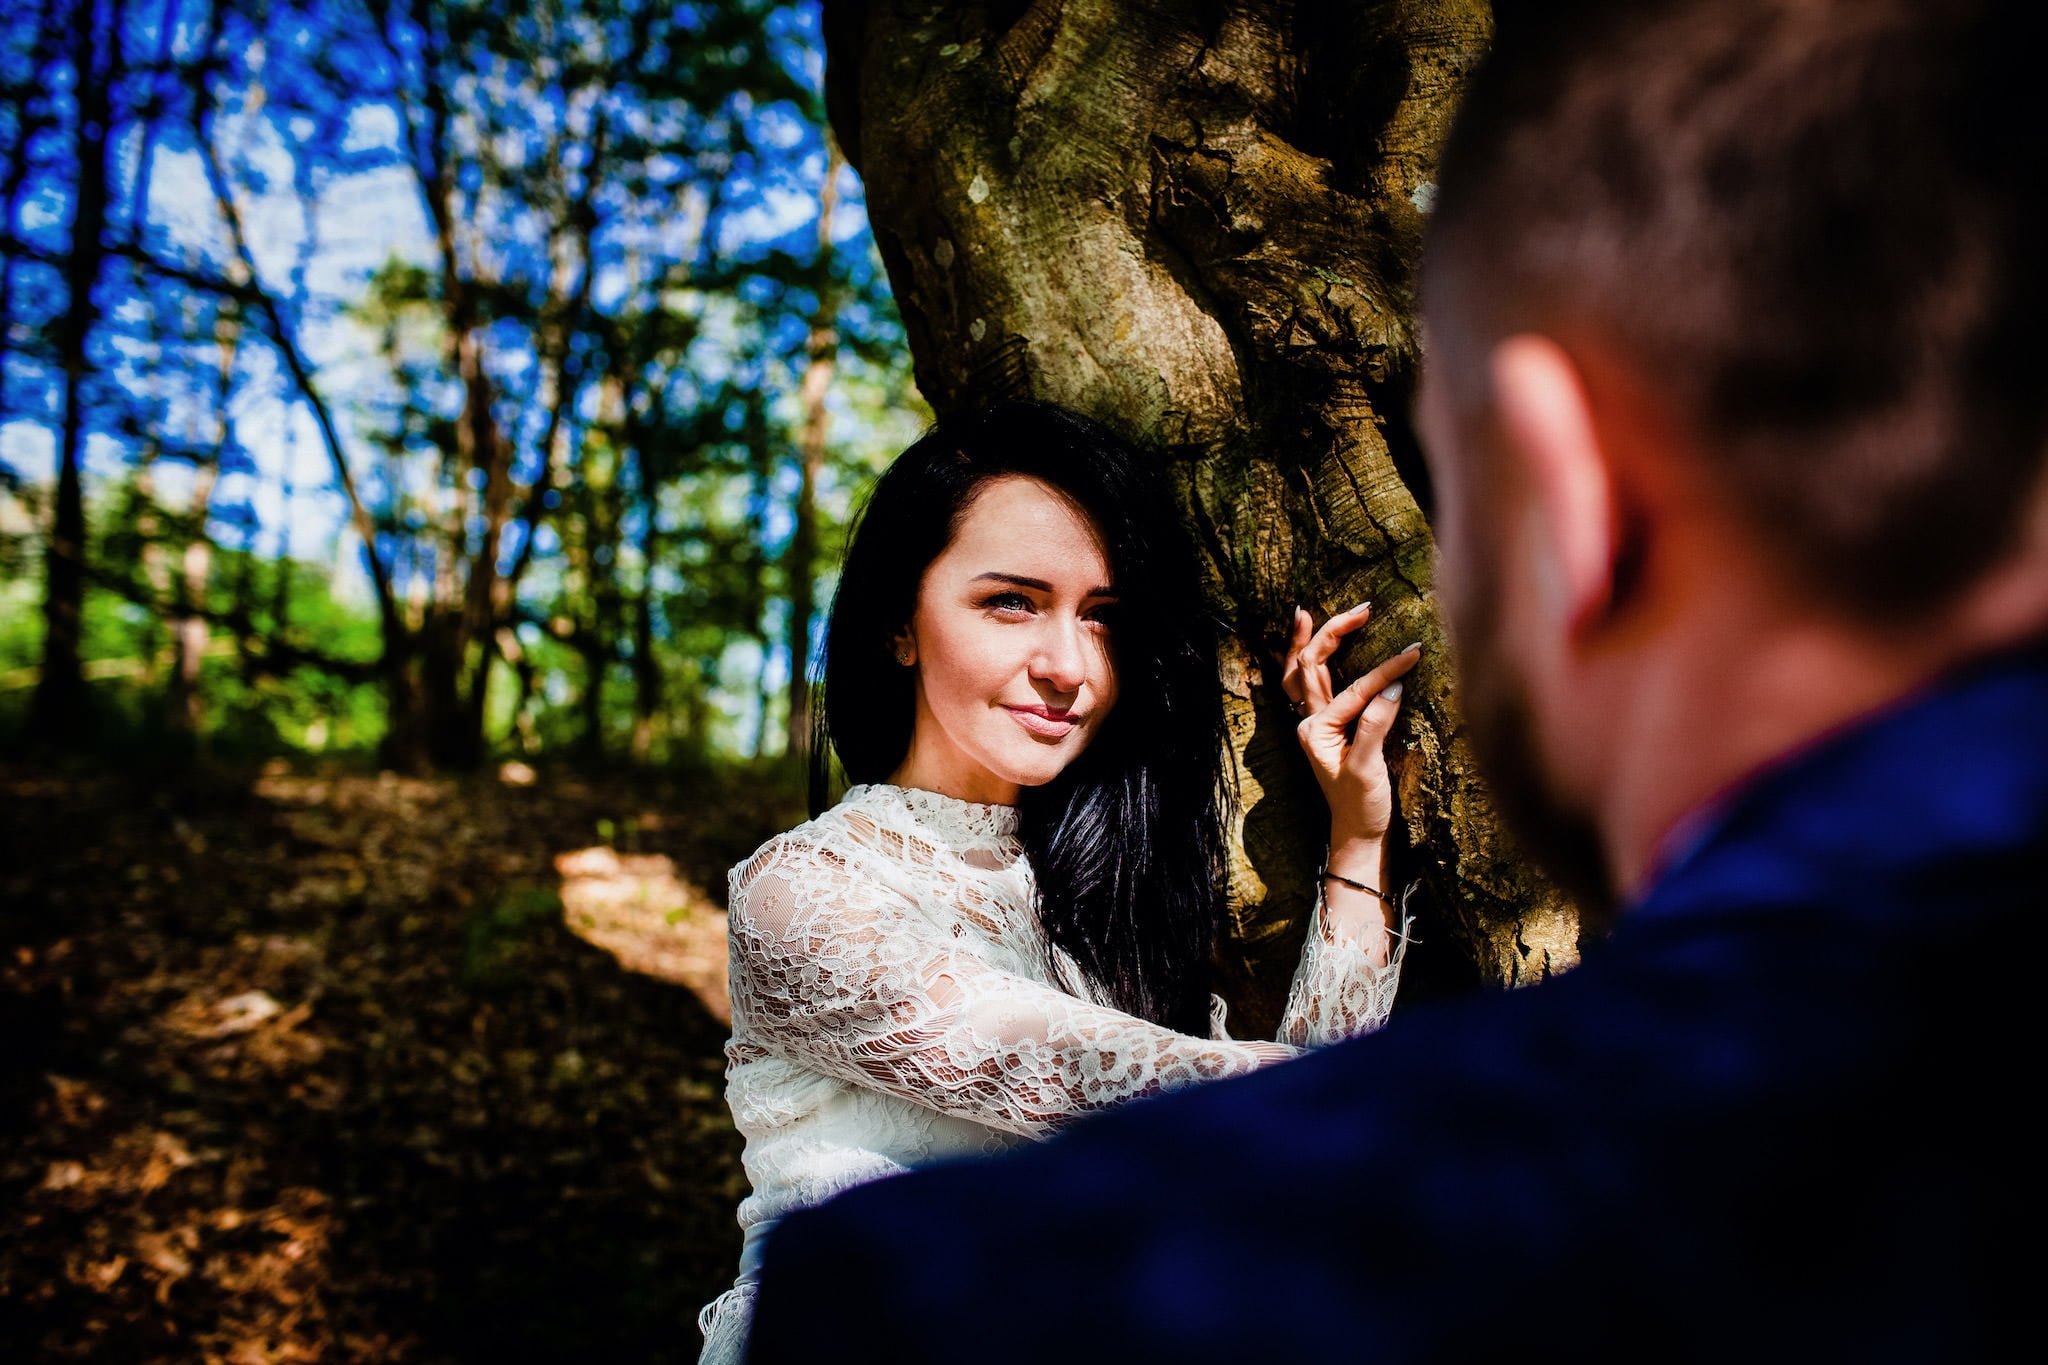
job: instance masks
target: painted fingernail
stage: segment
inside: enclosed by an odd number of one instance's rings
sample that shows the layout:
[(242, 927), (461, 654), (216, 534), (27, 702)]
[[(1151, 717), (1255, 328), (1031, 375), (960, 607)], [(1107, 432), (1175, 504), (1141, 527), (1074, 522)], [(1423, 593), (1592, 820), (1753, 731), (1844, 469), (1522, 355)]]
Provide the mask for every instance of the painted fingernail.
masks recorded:
[(1380, 699), (1396, 703), (1400, 698), (1404, 690), (1402, 681), (1396, 680), (1380, 691), (1378, 695)]
[(1423, 647), (1420, 641), (1412, 642), (1404, 647), (1400, 652), (1403, 655), (1411, 653), (1420, 653)]
[(1368, 600), (1360, 603), (1350, 610), (1354, 613), (1370, 610), (1372, 603)]

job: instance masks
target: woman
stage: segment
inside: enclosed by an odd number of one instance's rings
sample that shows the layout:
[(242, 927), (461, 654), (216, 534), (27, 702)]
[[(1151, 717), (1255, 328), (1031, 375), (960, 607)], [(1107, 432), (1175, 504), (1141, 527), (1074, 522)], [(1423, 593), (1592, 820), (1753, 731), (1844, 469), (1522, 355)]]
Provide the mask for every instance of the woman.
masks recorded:
[[(854, 784), (834, 808), (766, 844), (730, 877), (732, 1033), (727, 1088), (753, 1190), (738, 1212), (747, 1233), (739, 1283), (702, 1313), (706, 1362), (739, 1359), (761, 1246), (773, 1219), (843, 1189), (935, 1158), (999, 1150), (1080, 1115), (1192, 1081), (1238, 1074), (1383, 1022), (1399, 976), (1383, 848), (1393, 806), (1381, 752), (1413, 646), (1333, 697), (1326, 661), (1343, 637), (1366, 621), (1361, 607), (1314, 631), (1297, 611), (1284, 687), (1304, 716), (1299, 732), (1333, 809), (1328, 876), (1276, 1042), (1232, 1041), (1206, 981), (1226, 847), (1223, 725), (1214, 646), (1191, 558), (1162, 486), (1146, 461), (1093, 422), (1045, 404), (1009, 404), (941, 421), (880, 478), (851, 542), (827, 628), (822, 731)], [(813, 804), (824, 792), (823, 744), (814, 755)]]

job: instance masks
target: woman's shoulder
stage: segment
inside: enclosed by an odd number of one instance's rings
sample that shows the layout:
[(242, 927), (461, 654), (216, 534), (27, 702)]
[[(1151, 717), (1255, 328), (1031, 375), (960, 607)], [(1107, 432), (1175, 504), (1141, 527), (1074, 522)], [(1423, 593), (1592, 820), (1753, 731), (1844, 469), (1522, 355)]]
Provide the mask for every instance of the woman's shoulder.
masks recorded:
[(837, 804), (789, 829), (772, 836), (730, 870), (729, 883), (735, 897), (768, 872), (779, 867), (826, 865), (840, 867), (859, 856), (871, 842), (876, 823), (872, 787), (857, 786), (850, 788)]
[(902, 865), (901, 850), (892, 849), (886, 800), (876, 810), (874, 801), (857, 786), (834, 807), (772, 837), (729, 871), (728, 908), (734, 925), (785, 925), (792, 919), (827, 907), (850, 912), (871, 912), (902, 899), (908, 868)]

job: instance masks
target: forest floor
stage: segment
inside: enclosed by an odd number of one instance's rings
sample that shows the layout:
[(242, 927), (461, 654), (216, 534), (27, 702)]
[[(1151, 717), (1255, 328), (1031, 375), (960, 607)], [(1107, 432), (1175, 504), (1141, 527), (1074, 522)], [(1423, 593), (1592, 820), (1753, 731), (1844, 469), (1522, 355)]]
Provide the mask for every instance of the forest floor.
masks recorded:
[(596, 782), (543, 775), (424, 780), (275, 764), (239, 775), (203, 769), (148, 779), (0, 767), (0, 1359), (229, 1362), (688, 1361), (696, 1355), (695, 1309), (731, 1280), (739, 1243), (732, 1208), (745, 1188), (723, 1095), (724, 869), (792, 815), (784, 798), (739, 780)]

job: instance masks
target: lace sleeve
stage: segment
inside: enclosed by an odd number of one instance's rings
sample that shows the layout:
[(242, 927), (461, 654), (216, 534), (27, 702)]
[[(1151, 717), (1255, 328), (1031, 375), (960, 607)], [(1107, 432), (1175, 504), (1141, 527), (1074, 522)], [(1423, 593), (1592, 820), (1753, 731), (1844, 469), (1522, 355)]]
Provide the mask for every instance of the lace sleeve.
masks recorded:
[(1073, 1117), (1192, 1082), (1240, 1074), (1295, 1052), (1280, 1044), (1192, 1038), (994, 966), (967, 940), (954, 939), (900, 893), (858, 869), (845, 854), (814, 842), (784, 840), (773, 844), (735, 876), (731, 908), (733, 1012), (756, 1046), (840, 1078), (1007, 1131), (1038, 1136)]
[(1412, 921), (1404, 893), (1400, 927), (1392, 933), (1396, 942), (1385, 966), (1375, 966), (1368, 949), (1331, 924), (1320, 888), (1301, 958), (1284, 1009), (1279, 1039), (1298, 1047), (1317, 1047), (1376, 1029), (1384, 1024), (1393, 1006)]

